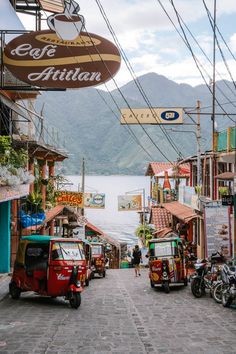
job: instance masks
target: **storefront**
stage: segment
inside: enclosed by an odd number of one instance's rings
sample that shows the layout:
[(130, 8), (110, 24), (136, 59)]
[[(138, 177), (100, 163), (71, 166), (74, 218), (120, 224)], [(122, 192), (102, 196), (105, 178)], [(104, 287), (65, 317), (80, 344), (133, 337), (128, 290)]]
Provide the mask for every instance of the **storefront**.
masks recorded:
[(11, 205), (13, 201), (19, 199), (24, 196), (26, 196), (29, 192), (29, 185), (20, 185), (16, 187), (12, 187), (6, 186), (0, 187), (0, 224), (1, 228), (0, 235), (0, 273), (7, 273), (10, 271), (11, 259), (11, 218)]

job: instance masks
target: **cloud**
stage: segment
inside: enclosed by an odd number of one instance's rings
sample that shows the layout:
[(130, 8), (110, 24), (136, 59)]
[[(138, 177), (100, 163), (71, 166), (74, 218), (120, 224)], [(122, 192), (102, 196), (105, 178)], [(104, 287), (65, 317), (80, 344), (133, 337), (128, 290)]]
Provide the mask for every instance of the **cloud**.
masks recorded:
[[(204, 83), (198, 71), (190, 53), (170, 22), (157, 0), (100, 0), (109, 20), (122, 47), (130, 61), (137, 76), (153, 71), (166, 76), (170, 79), (180, 82), (185, 82), (194, 85)], [(175, 0), (174, 3), (181, 16), (195, 34), (195, 38), (212, 61), (212, 33), (202, 1), (196, 0)], [(86, 29), (90, 32), (98, 34), (114, 41), (110, 32), (95, 1), (82, 0), (78, 0), (80, 7), (80, 13), (86, 18)], [(228, 18), (232, 18), (232, 14), (236, 14), (236, 0), (225, 0), (223, 1), (217, 1), (217, 19), (221, 20), (220, 27), (223, 31), (226, 22)], [(227, 23), (227, 31), (224, 35), (232, 50), (236, 53), (236, 32), (232, 30), (234, 24)], [(211, 77), (212, 69), (211, 65), (203, 55), (191, 37), (190, 38), (191, 44), (196, 55), (198, 55), (205, 69)], [(120, 86), (132, 79), (123, 62), (120, 70), (115, 79)], [(174, 12), (169, 0), (161, 0), (161, 3), (164, 5), (177, 27), (179, 27)], [(217, 58), (217, 68), (221, 72), (223, 77), (229, 78), (226, 70), (218, 53)], [(229, 57), (229, 52), (226, 57), (232, 71), (235, 67), (234, 63)], [(214, 1), (210, 0), (205, 0), (212, 14)], [(225, 52), (225, 46), (222, 47)], [(27, 27), (29, 29), (29, 21)]]

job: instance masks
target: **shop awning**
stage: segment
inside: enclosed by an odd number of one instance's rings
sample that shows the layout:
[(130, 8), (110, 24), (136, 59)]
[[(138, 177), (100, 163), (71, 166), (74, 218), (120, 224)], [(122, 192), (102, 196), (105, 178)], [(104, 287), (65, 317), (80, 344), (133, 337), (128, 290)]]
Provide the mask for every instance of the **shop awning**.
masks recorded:
[(172, 202), (162, 204), (162, 207), (169, 211), (172, 215), (176, 217), (180, 220), (184, 222), (188, 222), (193, 219), (198, 217), (198, 214), (195, 213), (193, 209), (180, 203), (176, 201)]
[(229, 181), (233, 181), (233, 180), (236, 175), (236, 173), (230, 172), (226, 172), (219, 174), (214, 177), (217, 179)]
[(87, 228), (85, 229), (88, 229), (92, 231), (98, 235), (99, 235), (99, 236), (104, 234), (103, 231), (102, 232), (99, 228), (92, 224), (88, 222), (85, 227)]

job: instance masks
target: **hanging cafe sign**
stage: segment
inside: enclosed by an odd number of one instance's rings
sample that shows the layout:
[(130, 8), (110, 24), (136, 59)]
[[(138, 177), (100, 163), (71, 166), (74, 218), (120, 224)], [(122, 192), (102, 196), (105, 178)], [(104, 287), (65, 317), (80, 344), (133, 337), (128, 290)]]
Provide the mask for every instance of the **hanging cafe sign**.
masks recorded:
[(113, 43), (102, 37), (91, 33), (81, 32), (85, 24), (83, 16), (78, 14), (79, 6), (74, 0), (65, 0), (65, 8), (63, 13), (55, 14), (50, 16), (47, 21), (48, 25), (50, 29), (41, 31), (24, 34), (14, 39), (5, 46), (3, 58), (4, 64), (16, 78), (33, 86), (55, 88), (79, 88), (93, 86), (101, 84), (112, 78), (118, 71), (120, 67), (121, 61), (119, 50)]
[(57, 191), (56, 204), (58, 205), (62, 205), (76, 207), (83, 208), (84, 204), (83, 202), (84, 198), (83, 197), (83, 193), (79, 192), (63, 191)]

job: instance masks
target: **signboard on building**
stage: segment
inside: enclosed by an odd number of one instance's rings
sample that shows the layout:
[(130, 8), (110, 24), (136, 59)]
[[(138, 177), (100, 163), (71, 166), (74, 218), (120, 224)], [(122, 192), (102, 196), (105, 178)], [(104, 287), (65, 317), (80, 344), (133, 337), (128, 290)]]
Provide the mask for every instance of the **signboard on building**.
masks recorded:
[(234, 196), (232, 195), (223, 195), (222, 198), (222, 205), (225, 206), (233, 206), (234, 204)]
[(120, 67), (121, 61), (119, 50), (113, 43), (102, 37), (92, 33), (81, 32), (85, 25), (83, 16), (78, 14), (79, 6), (74, 0), (65, 2), (65, 8), (63, 13), (55, 14), (51, 15), (48, 19), (49, 30), (28, 33), (18, 36), (7, 44), (4, 50), (3, 58), (4, 64), (16, 78), (33, 86), (65, 89), (68, 88), (78, 88), (92, 86), (101, 84), (109, 80), (116, 74)]
[(194, 187), (186, 186), (179, 186), (179, 199), (178, 199), (180, 203), (190, 207), (193, 209), (198, 210), (200, 210), (199, 199), (195, 191), (195, 189)]
[(84, 196), (84, 206), (85, 208), (100, 209), (104, 209), (105, 207), (105, 194), (101, 193), (85, 193)]
[(83, 208), (83, 193), (78, 192), (64, 191), (59, 191), (57, 192), (56, 203), (59, 205), (65, 205), (75, 207)]
[(1, 186), (0, 189), (0, 202), (3, 202), (21, 198), (22, 197), (27, 196), (29, 193), (29, 184), (23, 184), (14, 187), (12, 186)]
[(118, 211), (141, 211), (142, 209), (142, 196), (140, 195), (121, 195), (123, 196), (118, 196)]
[(229, 214), (229, 210), (227, 206), (223, 206), (216, 202), (217, 203), (211, 203), (211, 205), (205, 205), (204, 220), (205, 225), (206, 245), (206, 257), (210, 257), (213, 253), (218, 252), (223, 253), (224, 256), (229, 257), (231, 256), (231, 228)]
[(121, 109), (121, 124), (151, 124), (158, 125), (162, 124), (166, 125), (171, 124), (183, 124), (183, 108), (151, 108), (153, 109), (145, 108), (146, 109), (140, 108), (135, 108), (133, 109)]

